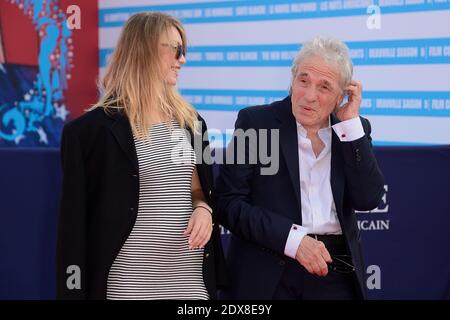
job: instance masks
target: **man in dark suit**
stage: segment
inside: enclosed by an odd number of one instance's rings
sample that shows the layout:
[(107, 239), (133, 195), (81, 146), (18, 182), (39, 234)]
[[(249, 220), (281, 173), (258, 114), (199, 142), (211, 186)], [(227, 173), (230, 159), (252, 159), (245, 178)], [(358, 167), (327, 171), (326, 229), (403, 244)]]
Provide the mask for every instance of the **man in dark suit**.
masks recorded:
[[(353, 73), (347, 47), (339, 40), (318, 38), (304, 44), (294, 61), (290, 95), (283, 100), (267, 105), (247, 108), (240, 111), (236, 123), (235, 133), (227, 151), (227, 164), (222, 166), (217, 185), (217, 208), (222, 225), (232, 232), (228, 250), (227, 261), (231, 285), (223, 294), (224, 298), (241, 299), (364, 299), (366, 295), (360, 237), (354, 210), (370, 210), (377, 206), (383, 194), (384, 180), (372, 151), (370, 121), (359, 116), (362, 88), (361, 83), (352, 79)], [(268, 173), (267, 163), (262, 157), (267, 149), (276, 163), (276, 174)], [(240, 134), (248, 129), (257, 130), (256, 139), (241, 139)], [(270, 139), (262, 138), (263, 128), (272, 132)], [(243, 156), (246, 162), (230, 163)], [(239, 150), (241, 141), (245, 141), (243, 150)], [(346, 94), (349, 100), (341, 107)], [(253, 155), (256, 161), (250, 161)]]

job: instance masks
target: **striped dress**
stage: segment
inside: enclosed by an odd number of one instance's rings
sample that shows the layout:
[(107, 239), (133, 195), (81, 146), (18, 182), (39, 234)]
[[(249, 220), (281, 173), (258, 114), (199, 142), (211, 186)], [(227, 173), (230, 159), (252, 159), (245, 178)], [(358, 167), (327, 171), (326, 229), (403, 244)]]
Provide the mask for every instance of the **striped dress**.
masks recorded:
[(136, 222), (131, 232), (115, 260), (110, 270), (107, 283), (107, 299), (209, 299), (204, 283), (202, 273), (203, 249), (188, 250), (188, 237), (183, 235), (192, 213), (191, 186), (192, 176), (195, 165), (195, 154), (189, 142), (177, 122), (172, 121), (173, 129), (166, 124), (156, 124), (150, 127), (151, 142), (135, 139), (139, 170), (140, 189), (139, 194), (139, 204)]

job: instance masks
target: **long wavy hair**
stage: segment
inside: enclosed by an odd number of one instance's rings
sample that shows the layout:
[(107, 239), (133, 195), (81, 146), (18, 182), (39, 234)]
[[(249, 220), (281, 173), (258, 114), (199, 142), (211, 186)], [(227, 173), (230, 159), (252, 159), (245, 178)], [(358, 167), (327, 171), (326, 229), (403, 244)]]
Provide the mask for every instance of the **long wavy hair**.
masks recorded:
[(109, 61), (105, 75), (100, 87), (104, 94), (100, 99), (91, 109), (102, 107), (107, 112), (113, 112), (119, 109), (125, 113), (130, 123), (133, 134), (139, 138), (149, 138), (149, 130), (145, 129), (152, 120), (152, 111), (157, 111), (166, 119), (175, 119), (182, 128), (188, 128), (196, 132), (197, 112), (180, 94), (175, 86), (166, 84), (164, 80), (159, 54), (159, 44), (161, 36), (172, 27), (177, 29), (181, 37), (183, 46), (186, 47), (186, 33), (181, 23), (173, 17), (162, 13), (152, 12), (134, 14), (130, 17), (123, 28), (116, 47)]

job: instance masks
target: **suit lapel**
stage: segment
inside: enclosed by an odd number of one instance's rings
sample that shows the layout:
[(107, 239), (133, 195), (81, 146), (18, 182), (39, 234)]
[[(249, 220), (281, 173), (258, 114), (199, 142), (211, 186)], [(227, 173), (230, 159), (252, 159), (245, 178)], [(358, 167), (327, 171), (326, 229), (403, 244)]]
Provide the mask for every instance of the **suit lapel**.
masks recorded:
[(274, 109), (275, 115), (279, 122), (280, 145), (294, 190), (299, 208), (301, 212), (301, 201), (300, 188), (299, 167), (298, 144), (297, 128), (295, 119), (291, 111), (291, 101), (289, 96), (283, 100), (282, 104)]
[(134, 141), (130, 125), (127, 117), (118, 112), (116, 112), (110, 116), (115, 120), (110, 127), (110, 129), (112, 132), (119, 145), (124, 152), (127, 157), (132, 163), (137, 173), (138, 169), (138, 163), (136, 150)]
[[(331, 158), (331, 187), (336, 208), (338, 215), (342, 212), (343, 208), (344, 182), (345, 181), (343, 157), (342, 156), (341, 144), (339, 138), (332, 129), (332, 135)], [(330, 118), (331, 126), (339, 122), (339, 121), (334, 114), (331, 114)]]

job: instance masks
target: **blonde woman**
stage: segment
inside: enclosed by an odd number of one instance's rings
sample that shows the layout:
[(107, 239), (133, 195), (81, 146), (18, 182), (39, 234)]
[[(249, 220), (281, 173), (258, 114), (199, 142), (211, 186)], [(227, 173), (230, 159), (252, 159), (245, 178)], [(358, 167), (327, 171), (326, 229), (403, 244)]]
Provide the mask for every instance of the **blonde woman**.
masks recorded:
[[(208, 141), (204, 141), (201, 147), (194, 148), (195, 135), (205, 134), (206, 126), (203, 120), (176, 90), (178, 72), (186, 60), (186, 34), (180, 22), (170, 16), (159, 13), (140, 13), (131, 17), (125, 25), (109, 64), (103, 83), (104, 96), (90, 111), (64, 126), (61, 147), (63, 177), (57, 248), (57, 297), (64, 299), (215, 299), (217, 286), (223, 283), (223, 256), (219, 231), (211, 201), (213, 188), (212, 167), (197, 157), (209, 153)], [(181, 145), (184, 151), (182, 161), (174, 160), (173, 153)], [(174, 133), (182, 129), (190, 133), (173, 140)]]

